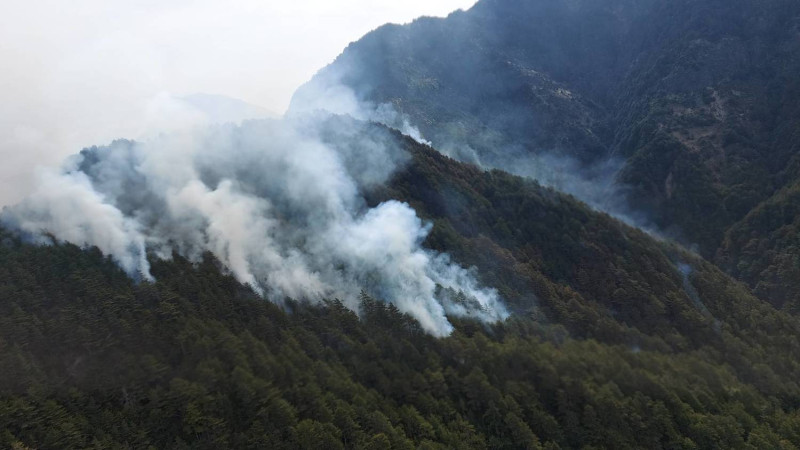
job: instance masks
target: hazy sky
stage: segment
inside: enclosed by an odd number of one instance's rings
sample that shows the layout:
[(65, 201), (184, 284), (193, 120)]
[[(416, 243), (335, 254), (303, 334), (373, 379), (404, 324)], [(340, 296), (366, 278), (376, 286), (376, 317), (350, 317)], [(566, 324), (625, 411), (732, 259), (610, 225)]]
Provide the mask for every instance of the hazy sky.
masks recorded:
[(147, 131), (192, 119), (173, 99), (187, 94), (200, 93), (219, 94), (247, 101), (276, 113), (283, 113), (294, 90), (340, 53), (347, 44), (385, 22), (404, 23), (422, 15), (444, 16), (452, 10), (469, 8), (476, 0), (243, 0), (231, 1), (147, 0), (131, 1), (99, 0), (0, 0), (0, 193), (0, 206), (15, 202), (29, 191), (37, 165), (52, 165), (84, 146), (107, 143), (117, 137), (137, 138)]

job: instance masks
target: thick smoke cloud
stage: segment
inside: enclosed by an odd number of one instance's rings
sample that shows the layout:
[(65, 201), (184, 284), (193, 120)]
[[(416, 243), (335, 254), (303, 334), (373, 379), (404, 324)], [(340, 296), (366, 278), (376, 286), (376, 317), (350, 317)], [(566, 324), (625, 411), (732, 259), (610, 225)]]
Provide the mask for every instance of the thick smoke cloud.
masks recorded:
[[(102, 0), (79, 0), (71, 3), (62, 0), (8, 1), (0, 2), (0, 48), (2, 99), (0, 106), (0, 207), (16, 203), (33, 190), (34, 169), (41, 165), (56, 166), (65, 157), (83, 147), (125, 137), (138, 139), (140, 135), (165, 126), (159, 119), (174, 122), (173, 117), (148, 110), (168, 93), (178, 98), (194, 93), (214, 93), (260, 105), (280, 115), (285, 111), (293, 91), (354, 40), (386, 22), (406, 23), (421, 15), (443, 16), (459, 8), (469, 8), (476, 0), (409, 0), (402, 2), (387, 0), (289, 1), (237, 0), (222, 2), (214, 0), (123, 0), (110, 2)], [(224, 114), (225, 105), (216, 104), (213, 116)], [(202, 110), (208, 103), (187, 99)]]
[[(131, 276), (151, 280), (147, 253), (167, 259), (175, 252), (198, 262), (206, 251), (214, 254), (236, 278), (268, 298), (280, 301), (287, 297), (312, 300), (337, 297), (352, 309), (357, 309), (360, 290), (390, 302), (417, 319), (427, 332), (445, 336), (453, 329), (445, 315), (467, 315), (491, 322), (508, 316), (495, 290), (479, 287), (473, 274), (450, 261), (447, 255), (434, 253), (420, 246), (430, 229), (407, 204), (392, 200), (369, 209), (361, 193), (385, 181), (410, 158), (385, 127), (317, 111), (281, 120), (248, 121), (240, 125), (223, 125), (161, 135), (142, 142), (119, 140), (106, 147), (86, 149), (66, 163), (61, 172), (42, 172), (36, 191), (22, 203), (4, 210), (1, 221), (43, 243), (51, 238), (83, 245), (94, 245), (113, 257)], [(360, 113), (360, 117), (402, 120), (385, 106)]]
[(78, 243), (94, 243), (106, 254), (112, 254), (123, 269), (130, 274), (150, 278), (149, 267), (145, 254), (145, 238), (139, 231), (139, 225), (132, 219), (124, 216), (118, 209), (104, 201), (104, 196), (93, 189), (92, 183), (85, 174), (77, 172), (60, 173), (49, 169), (43, 169), (38, 173), (37, 188), (27, 201), (13, 208), (4, 210), (2, 216), (3, 221), (17, 229), (32, 232), (32, 237), (37, 243), (46, 244), (50, 242), (50, 231), (60, 240)]

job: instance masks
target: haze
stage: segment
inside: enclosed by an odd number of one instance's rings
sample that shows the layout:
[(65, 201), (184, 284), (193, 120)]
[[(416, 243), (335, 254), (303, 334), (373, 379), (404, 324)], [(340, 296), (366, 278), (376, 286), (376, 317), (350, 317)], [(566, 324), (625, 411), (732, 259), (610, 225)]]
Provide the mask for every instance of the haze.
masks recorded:
[(53, 165), (87, 145), (104, 144), (116, 138), (135, 138), (144, 134), (210, 120), (201, 110), (210, 103), (202, 101), (197, 111), (180, 99), (196, 93), (211, 94), (242, 100), (257, 107), (247, 107), (245, 115), (278, 115), (284, 111), (294, 90), (333, 59), (352, 41), (386, 22), (404, 23), (423, 15), (442, 16), (454, 10), (469, 8), (475, 0), (406, 1), (374, 0), (340, 0), (335, 2), (308, 0), (287, 2), (244, 0), (234, 2), (144, 1), (109, 2), (87, 0), (71, 2), (53, 1), (5, 2), (0, 10), (0, 60), (4, 61), (0, 77), (0, 155), (5, 163), (0, 166), (0, 206), (14, 203), (30, 191), (37, 166)]

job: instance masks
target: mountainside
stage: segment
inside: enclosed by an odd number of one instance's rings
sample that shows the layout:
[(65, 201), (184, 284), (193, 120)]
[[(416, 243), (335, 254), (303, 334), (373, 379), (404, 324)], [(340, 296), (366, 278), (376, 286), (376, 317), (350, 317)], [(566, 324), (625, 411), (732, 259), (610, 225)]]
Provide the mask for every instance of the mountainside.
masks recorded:
[[(386, 25), (350, 45), (341, 56), (296, 93), (292, 106), (299, 108), (340, 84), (351, 88), (362, 102), (389, 103), (411, 120), (436, 147), (457, 158), (536, 177), (579, 196), (598, 207), (617, 213), (630, 211), (591, 191), (606, 191), (607, 169), (598, 174), (596, 166), (610, 163), (623, 201), (663, 232), (698, 247), (702, 254), (712, 258), (725, 240), (724, 235), (755, 208), (797, 181), (800, 89), (800, 4), (790, 0), (752, 1), (641, 1), (483, 0), (466, 12), (455, 12), (445, 19), (422, 18), (406, 26)], [(590, 179), (589, 187), (571, 187), (570, 175)], [(554, 164), (540, 155), (577, 160), (578, 164)], [(751, 263), (745, 252), (742, 261), (726, 261), (725, 267)], [(792, 284), (791, 278), (777, 274), (776, 284)], [(772, 242), (772, 230), (762, 229), (762, 239)]]
[(800, 295), (800, 250), (797, 243), (800, 232), (800, 214), (799, 203), (800, 183), (796, 182), (780, 191), (772, 197), (755, 208), (747, 216), (728, 231), (716, 259), (721, 267), (748, 283), (755, 294), (769, 301), (777, 307), (796, 313), (800, 312), (798, 302)]
[(67, 244), (36, 248), (3, 231), (0, 251), (2, 298), (0, 409), (3, 445), (30, 445), (39, 448), (133, 446), (212, 448), (583, 448), (791, 448), (800, 444), (797, 376), (800, 321), (757, 300), (712, 265), (533, 182), (499, 172), (482, 172), (397, 134), (412, 160), (384, 186), (367, 194), (370, 203), (391, 199), (407, 201), (434, 224), (425, 246), (449, 250), (461, 262), (476, 265), (481, 280), (498, 287), (515, 313), (512, 319), (495, 325), (451, 317), (456, 332), (442, 340), (423, 333), (416, 320), (363, 293), (360, 299), (360, 319), (336, 299), (317, 305), (287, 300), (282, 311), (220, 271), (220, 263), (209, 254), (197, 265), (175, 255), (174, 261), (151, 260), (155, 282), (133, 283), (108, 257)]

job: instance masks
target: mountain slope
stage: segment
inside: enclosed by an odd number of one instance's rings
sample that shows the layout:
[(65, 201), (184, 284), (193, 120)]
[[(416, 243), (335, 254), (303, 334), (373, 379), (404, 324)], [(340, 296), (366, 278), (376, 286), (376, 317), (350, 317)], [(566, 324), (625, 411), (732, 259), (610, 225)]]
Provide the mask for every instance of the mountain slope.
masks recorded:
[(768, 300), (777, 307), (797, 313), (800, 299), (800, 250), (798, 246), (800, 212), (798, 205), (800, 186), (795, 184), (782, 190), (774, 196), (753, 209), (747, 216), (728, 231), (716, 259), (721, 267), (748, 283), (755, 294)]
[[(792, 162), (797, 157), (799, 91), (796, 74), (800, 69), (800, 4), (790, 0), (750, 1), (633, 1), (482, 0), (467, 12), (455, 12), (445, 19), (420, 19), (409, 25), (381, 27), (350, 46), (295, 95), (293, 106), (300, 108), (321, 92), (339, 83), (353, 90), (361, 101), (393, 104), (438, 148), (457, 158), (517, 172), (527, 156), (544, 154), (573, 158), (590, 168), (609, 159), (623, 161), (617, 177), (629, 206), (648, 215), (649, 220), (662, 230), (688, 244), (696, 244), (703, 255), (713, 257), (726, 231), (759, 204), (798, 178)], [(532, 159), (536, 174), (547, 173), (547, 160)], [(569, 171), (581, 171), (581, 166), (567, 165)]]
[[(738, 339), (750, 340), (751, 335), (762, 333), (748, 325), (749, 317), (773, 315), (774, 311), (749, 294), (745, 286), (733, 282), (713, 265), (674, 245), (661, 242), (604, 214), (595, 212), (574, 199), (520, 178), (497, 171), (483, 172), (471, 166), (458, 163), (425, 146), (405, 138), (414, 157), (409, 167), (398, 173), (385, 191), (377, 193), (374, 200), (392, 198), (408, 201), (421, 215), (435, 224), (425, 244), (432, 248), (447, 251), (462, 264), (475, 265), (482, 280), (498, 288), (512, 308), (541, 315), (541, 319), (566, 326), (574, 335), (617, 343), (646, 347), (648, 342), (660, 349), (684, 350), (710, 344), (725, 346)], [(778, 313), (784, 323), (786, 335), (795, 335), (794, 320)], [(734, 331), (745, 327), (748, 332)]]
[(360, 300), (360, 319), (337, 300), (314, 306), (289, 300), (283, 312), (222, 272), (219, 263), (209, 254), (197, 265), (175, 256), (172, 261), (151, 260), (155, 282), (133, 283), (107, 256), (67, 244), (36, 248), (0, 230), (1, 347), (0, 414), (2, 444), (43, 448), (94, 446), (326, 448), (578, 448), (589, 445), (618, 448), (789, 448), (800, 443), (796, 408), (800, 401), (797, 355), (799, 321), (759, 301), (709, 263), (590, 209), (571, 198), (506, 173), (481, 171), (450, 159), (428, 147), (395, 134), (412, 159), (386, 185), (366, 193), (369, 203), (391, 198), (409, 202), (434, 225), (425, 245), (448, 251), (462, 264), (475, 264), (483, 281), (499, 288), (516, 314), (509, 321), (492, 326), (452, 317), (456, 332), (441, 340), (421, 332), (417, 321), (364, 294)]

